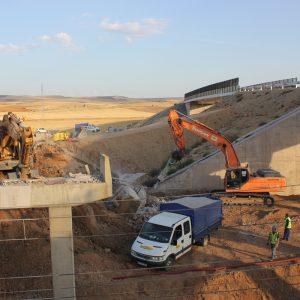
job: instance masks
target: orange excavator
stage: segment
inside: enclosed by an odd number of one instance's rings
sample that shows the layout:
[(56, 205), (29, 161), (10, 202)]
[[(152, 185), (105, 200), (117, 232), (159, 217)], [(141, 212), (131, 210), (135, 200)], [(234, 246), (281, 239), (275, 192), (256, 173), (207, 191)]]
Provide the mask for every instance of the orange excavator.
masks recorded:
[[(284, 177), (278, 172), (271, 169), (260, 169), (251, 175), (249, 171), (248, 166), (242, 167), (232, 144), (228, 139), (218, 132), (202, 123), (191, 118), (173, 109), (169, 113), (168, 122), (170, 126), (174, 140), (180, 152), (184, 155), (185, 147), (184, 128), (207, 141), (218, 148), (225, 155), (225, 161), (226, 171), (224, 180), (225, 194), (232, 196), (251, 197), (262, 198), (265, 204), (270, 206), (274, 204), (274, 200), (270, 195), (270, 193), (283, 192), (286, 187), (286, 178)], [(178, 155), (178, 157), (182, 157), (182, 155)]]

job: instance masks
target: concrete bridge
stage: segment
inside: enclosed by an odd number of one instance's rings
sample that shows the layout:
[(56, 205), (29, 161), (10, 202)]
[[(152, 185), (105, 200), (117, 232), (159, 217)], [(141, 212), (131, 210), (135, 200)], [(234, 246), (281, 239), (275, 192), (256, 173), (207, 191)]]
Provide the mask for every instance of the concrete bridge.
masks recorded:
[(40, 208), (45, 207), (49, 208), (50, 239), (51, 247), (52, 274), (54, 295), (54, 299), (76, 299), (74, 259), (73, 242), (72, 217), (72, 206), (82, 205), (110, 197), (112, 196), (112, 180), (109, 159), (106, 155), (101, 155), (100, 160), (100, 172), (104, 182), (92, 182), (80, 183), (70, 180), (67, 182), (61, 179), (57, 179), (35, 180), (14, 182), (7, 181), (2, 185), (0, 185), (0, 209)]

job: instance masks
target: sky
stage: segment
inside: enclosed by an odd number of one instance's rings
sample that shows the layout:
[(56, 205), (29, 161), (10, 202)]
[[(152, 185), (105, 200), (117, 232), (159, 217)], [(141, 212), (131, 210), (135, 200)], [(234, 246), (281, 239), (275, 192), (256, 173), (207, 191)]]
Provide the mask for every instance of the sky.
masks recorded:
[(133, 97), (182, 97), (185, 93), (206, 85), (240, 76), (240, 86), (269, 81), (300, 76), (300, 37), (300, 0), (127, 0), (0, 0), (0, 94), (15, 95), (40, 95), (42, 85), (44, 95), (85, 96), (100, 96), (115, 95)]

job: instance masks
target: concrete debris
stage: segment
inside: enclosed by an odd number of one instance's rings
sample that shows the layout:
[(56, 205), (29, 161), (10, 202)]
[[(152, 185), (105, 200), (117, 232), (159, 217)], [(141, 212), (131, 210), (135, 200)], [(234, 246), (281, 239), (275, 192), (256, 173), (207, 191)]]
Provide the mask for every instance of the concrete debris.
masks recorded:
[(69, 173), (69, 177), (55, 177), (51, 178), (51, 177), (48, 178), (42, 177), (34, 179), (4, 179), (0, 180), (0, 184), (1, 186), (14, 185), (21, 185), (40, 184), (52, 185), (57, 184), (63, 184), (84, 183), (97, 183), (102, 182), (101, 178), (98, 176), (94, 176), (86, 174), (79, 173), (77, 174)]
[(17, 176), (16, 172), (12, 172), (8, 173), (8, 178), (14, 180), (18, 179), (17, 178)]
[(165, 202), (165, 201), (157, 197), (156, 197), (149, 195), (148, 196), (145, 205), (139, 207), (139, 208), (137, 211), (137, 216), (139, 219), (142, 215), (144, 218), (144, 219), (148, 219), (152, 216), (158, 213), (160, 203)]
[(88, 165), (86, 164), (85, 163), (85, 167), (87, 175), (91, 175), (90, 169)]
[(119, 176), (118, 178), (114, 178), (117, 183), (117, 187), (115, 191), (114, 196), (106, 202), (109, 209), (113, 210), (117, 213), (122, 213), (135, 214), (132, 218), (135, 226), (138, 222), (142, 222), (146, 219), (148, 219), (159, 211), (159, 204), (165, 200), (163, 200), (155, 196), (147, 195), (146, 189), (141, 185), (136, 182), (144, 173), (127, 173)]
[(89, 174), (76, 173), (78, 174), (69, 173), (69, 178), (67, 177), (65, 177), (66, 183), (75, 183), (73, 182), (80, 183), (86, 183), (97, 182), (101, 182), (100, 177), (96, 176), (88, 175)]
[(134, 188), (128, 185), (121, 185), (116, 191), (114, 197), (112, 198), (113, 202), (115, 200), (121, 200), (128, 199), (139, 200), (139, 197), (137, 193), (134, 189)]
[[(117, 189), (113, 197), (112, 197), (109, 202), (113, 205), (110, 205), (113, 210), (118, 213), (135, 213), (140, 206), (145, 200), (146, 199), (140, 198), (138, 194), (134, 189), (134, 188), (128, 185), (122, 185), (117, 188)], [(142, 195), (141, 191), (139, 195)]]
[(138, 179), (145, 175), (145, 173), (123, 173), (125, 174), (121, 174), (118, 178), (115, 179), (118, 181), (122, 183), (134, 184)]
[(121, 175), (117, 178), (114, 178), (116, 189), (114, 195), (107, 203), (108, 207), (118, 213), (136, 213), (139, 208), (145, 206), (147, 195), (145, 188), (135, 182), (137, 179), (144, 175), (144, 173), (135, 173), (133, 174), (127, 173)]

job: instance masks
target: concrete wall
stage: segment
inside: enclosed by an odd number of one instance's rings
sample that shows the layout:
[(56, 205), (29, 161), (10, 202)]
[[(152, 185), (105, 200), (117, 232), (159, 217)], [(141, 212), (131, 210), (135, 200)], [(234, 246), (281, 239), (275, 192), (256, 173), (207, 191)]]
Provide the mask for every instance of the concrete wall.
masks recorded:
[[(261, 127), (238, 140), (235, 144), (235, 148), (242, 164), (249, 163), (250, 172), (254, 172), (259, 168), (264, 168), (268, 167), (278, 171), (287, 178), (287, 184), (288, 186), (285, 195), (300, 194), (300, 108), (297, 109)], [(166, 178), (166, 180), (160, 184), (156, 190), (167, 193), (177, 193), (189, 191), (200, 192), (223, 188), (223, 180), (225, 172), (225, 160), (223, 154), (218, 151), (204, 159), (200, 160), (172, 175)]]

